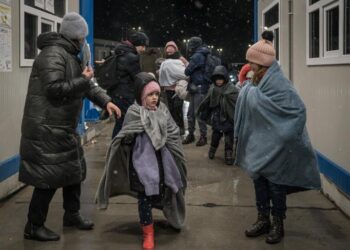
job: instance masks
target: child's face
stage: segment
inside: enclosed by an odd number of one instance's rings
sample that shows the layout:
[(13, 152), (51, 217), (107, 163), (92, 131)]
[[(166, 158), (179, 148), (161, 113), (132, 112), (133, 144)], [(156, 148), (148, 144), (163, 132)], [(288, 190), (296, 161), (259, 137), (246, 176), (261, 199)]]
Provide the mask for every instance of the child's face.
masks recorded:
[(221, 78), (217, 79), (216, 80), (215, 82), (216, 86), (220, 87), (224, 85), (225, 82), (224, 79), (219, 79)]
[(251, 69), (255, 74), (260, 68), (260, 66), (259, 65), (255, 63), (249, 62)]
[(156, 107), (158, 102), (160, 93), (156, 91), (154, 92), (153, 92), (148, 95), (147, 94), (146, 101), (146, 105), (153, 108)]

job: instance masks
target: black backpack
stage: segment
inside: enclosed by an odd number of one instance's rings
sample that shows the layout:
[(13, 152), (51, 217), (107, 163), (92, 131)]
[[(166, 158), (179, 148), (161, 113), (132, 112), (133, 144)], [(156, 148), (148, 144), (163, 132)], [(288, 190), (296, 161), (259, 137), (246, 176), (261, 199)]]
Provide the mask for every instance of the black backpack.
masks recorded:
[(96, 80), (99, 86), (105, 90), (109, 90), (113, 88), (117, 83), (117, 67), (118, 57), (124, 53), (119, 53), (110, 56), (106, 58), (104, 62), (100, 64), (95, 64), (95, 74)]
[(208, 54), (206, 58), (205, 66), (204, 71), (205, 76), (208, 81), (210, 81), (212, 75), (214, 71), (215, 67), (221, 65), (221, 59), (218, 57), (211, 54)]

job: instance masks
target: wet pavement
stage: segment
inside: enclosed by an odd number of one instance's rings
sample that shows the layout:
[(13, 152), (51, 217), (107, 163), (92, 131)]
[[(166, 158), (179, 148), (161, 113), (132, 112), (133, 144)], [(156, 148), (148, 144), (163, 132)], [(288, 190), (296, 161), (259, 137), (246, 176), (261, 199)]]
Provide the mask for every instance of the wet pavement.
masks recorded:
[[(328, 200), (319, 191), (312, 191), (288, 195), (288, 205), (287, 218), (285, 222), (285, 237), (282, 242), (276, 245), (267, 245), (263, 236), (253, 239), (244, 237), (244, 229), (256, 220), (253, 185), (248, 176), (239, 168), (225, 165), (223, 157), (224, 153), (221, 145), (214, 160), (208, 160), (207, 155), (208, 145), (203, 147), (196, 147), (192, 144), (185, 146), (188, 174), (188, 187), (186, 195), (187, 211), (186, 227), (180, 232), (176, 232), (168, 227), (161, 212), (154, 210), (156, 237), (156, 249), (177, 250), (181, 249), (212, 250), (287, 249), (348, 250), (350, 242), (350, 220), (345, 216)], [(63, 214), (61, 190), (58, 190), (51, 204), (46, 225), (48, 227), (61, 235), (61, 240), (56, 242), (38, 242), (23, 239), (23, 231), (26, 220), (26, 216), (32, 191), (32, 187), (25, 188), (6, 201), (0, 203), (0, 249), (51, 250), (59, 249), (90, 250), (98, 250), (121, 249), (126, 250), (141, 249), (141, 232), (139, 227), (136, 200), (129, 197), (120, 197), (111, 199), (109, 209), (105, 211), (99, 211), (93, 201), (98, 183), (103, 170), (105, 155), (109, 142), (112, 128), (110, 124), (106, 124), (102, 131), (101, 135), (85, 145), (85, 152), (88, 168), (87, 180), (82, 184), (81, 213), (95, 221), (95, 229), (91, 231), (80, 231), (69, 228), (63, 228), (62, 221)]]

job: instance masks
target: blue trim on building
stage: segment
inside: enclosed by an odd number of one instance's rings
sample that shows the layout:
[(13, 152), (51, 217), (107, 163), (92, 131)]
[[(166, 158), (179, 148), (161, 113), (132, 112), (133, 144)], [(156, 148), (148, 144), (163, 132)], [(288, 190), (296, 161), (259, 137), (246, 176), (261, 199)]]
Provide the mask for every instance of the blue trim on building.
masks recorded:
[(350, 172), (341, 167), (335, 163), (319, 152), (317, 152), (318, 163), (321, 174), (322, 173), (338, 187), (339, 189), (350, 197)]
[[(91, 63), (93, 66), (94, 58), (94, 0), (80, 0), (80, 13), (85, 19), (88, 25), (89, 29), (89, 33), (87, 38), (86, 39), (89, 45), (90, 45), (91, 55)], [(93, 106), (89, 100), (85, 99), (84, 104), (83, 111), (81, 119), (83, 125), (85, 121), (94, 122), (95, 122), (99, 120), (99, 113)], [(85, 130), (84, 126), (80, 125), (80, 133), (83, 133)]]
[(4, 181), (5, 180), (18, 172), (19, 169), (20, 159), (19, 155), (16, 155), (2, 162), (0, 162), (0, 182)]

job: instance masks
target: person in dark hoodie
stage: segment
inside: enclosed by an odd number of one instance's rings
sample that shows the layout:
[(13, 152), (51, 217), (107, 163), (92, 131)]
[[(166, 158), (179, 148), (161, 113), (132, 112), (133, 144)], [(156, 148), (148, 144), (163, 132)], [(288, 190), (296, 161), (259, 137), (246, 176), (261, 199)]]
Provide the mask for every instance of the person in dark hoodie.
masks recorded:
[(149, 44), (149, 39), (145, 33), (141, 32), (136, 32), (132, 34), (128, 40), (122, 42), (116, 46), (115, 53), (118, 57), (117, 62), (117, 71), (116, 75), (115, 86), (108, 90), (108, 95), (112, 97), (113, 101), (121, 110), (122, 114), (121, 119), (116, 120), (114, 130), (113, 128), (112, 139), (116, 136), (121, 129), (127, 109), (135, 102), (134, 93), (135, 89), (134, 85), (134, 81), (135, 75), (141, 72), (140, 59), (140, 54), (145, 52), (146, 48)]
[[(204, 45), (202, 39), (199, 37), (191, 37), (188, 43), (188, 51), (191, 56), (190, 61), (188, 65), (185, 70), (185, 75), (189, 76), (190, 80), (187, 88), (190, 96), (190, 104), (187, 116), (188, 118), (188, 127), (189, 133), (185, 139), (184, 138), (183, 144), (189, 144), (195, 141), (195, 135), (194, 137), (196, 118), (196, 111), (200, 103), (202, 102), (206, 95), (210, 86), (210, 80), (205, 75), (205, 65), (207, 56), (211, 53), (208, 48)], [(206, 123), (198, 119), (198, 123), (200, 131), (200, 137), (195, 146), (204, 146), (207, 142), (207, 130)]]
[(162, 210), (170, 225), (178, 230), (184, 226), (185, 212), (184, 194), (186, 187), (186, 172), (184, 156), (178, 127), (172, 118), (165, 104), (159, 101), (160, 87), (155, 78), (148, 73), (142, 72), (136, 75), (135, 86), (135, 103), (128, 109), (122, 129), (113, 140), (107, 154), (106, 167), (98, 188), (96, 199), (100, 208), (107, 208), (109, 197), (125, 194), (138, 198), (139, 218), (143, 233), (143, 249), (154, 249), (154, 230), (152, 214), (152, 208), (158, 208)]
[(27, 239), (42, 241), (52, 241), (59, 240), (60, 236), (44, 226), (51, 200), (58, 188), (63, 188), (63, 207), (65, 211), (63, 219), (64, 226), (73, 226), (83, 230), (89, 230), (93, 228), (94, 224), (80, 215), (80, 204), (81, 182), (86, 178), (86, 165), (80, 138), (76, 131), (84, 98), (88, 98), (99, 106), (107, 109), (110, 115), (114, 112), (120, 117), (120, 109), (112, 103), (110, 97), (99, 87), (92, 82), (93, 73), (92, 68), (84, 65), (84, 70), (81, 66), (81, 62), (89, 61), (84, 58), (78, 58), (79, 53), (84, 46), (84, 42), (88, 32), (87, 22), (78, 14), (73, 12), (64, 16), (59, 33), (55, 32), (43, 33), (38, 38), (38, 47), (41, 51), (34, 62), (29, 82), (22, 123), (22, 134), (20, 146), (20, 158), (19, 181), (35, 187), (29, 206), (28, 219), (23, 235)]
[(212, 127), (212, 136), (210, 148), (208, 154), (209, 159), (213, 159), (222, 137), (224, 134), (225, 146), (225, 162), (228, 166), (233, 164), (233, 151), (234, 121), (235, 105), (238, 97), (239, 91), (233, 84), (229, 82), (229, 78), (227, 70), (224, 66), (216, 66), (212, 75), (211, 79), (214, 84), (210, 88), (206, 97), (200, 105), (198, 109), (198, 115), (199, 119), (207, 121)]

